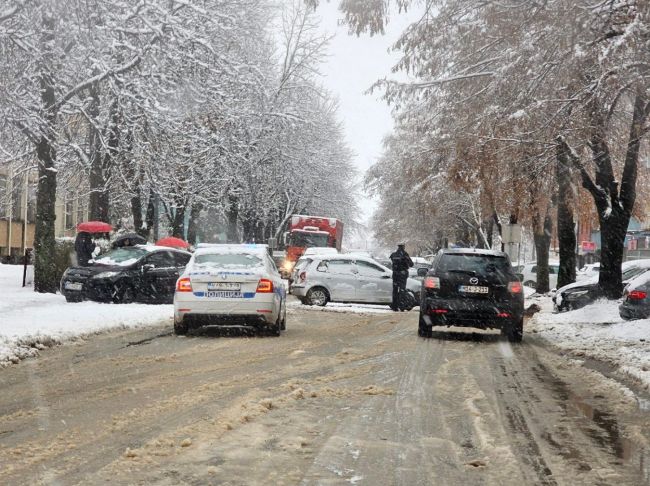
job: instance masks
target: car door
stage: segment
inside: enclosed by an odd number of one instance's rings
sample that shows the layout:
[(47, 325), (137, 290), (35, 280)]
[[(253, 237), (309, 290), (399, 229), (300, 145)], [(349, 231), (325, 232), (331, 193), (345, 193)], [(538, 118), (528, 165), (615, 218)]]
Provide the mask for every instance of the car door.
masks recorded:
[(363, 260), (357, 260), (356, 264), (358, 271), (358, 275), (357, 300), (364, 302), (377, 303), (390, 303), (392, 300), (392, 281), (391, 274), (380, 267), (370, 262)]
[(140, 290), (144, 294), (151, 300), (160, 301), (168, 301), (173, 298), (176, 280), (178, 279), (179, 273), (178, 265), (176, 259), (171, 251), (158, 251), (146, 257), (143, 262), (142, 269), (143, 276), (142, 277), (143, 284)]
[(322, 261), (317, 270), (321, 271), (325, 270), (325, 276), (329, 289), (331, 301), (341, 301), (348, 302), (357, 301), (358, 271), (352, 260), (344, 259), (331, 259)]

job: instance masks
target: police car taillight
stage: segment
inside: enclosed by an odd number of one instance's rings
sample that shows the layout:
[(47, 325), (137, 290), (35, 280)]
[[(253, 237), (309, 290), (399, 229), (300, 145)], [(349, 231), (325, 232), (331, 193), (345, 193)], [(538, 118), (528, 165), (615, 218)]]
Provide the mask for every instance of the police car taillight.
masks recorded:
[(306, 271), (305, 273), (304, 271), (299, 274), (299, 278), (301, 281), (305, 281), (306, 279)]
[(186, 277), (184, 277), (177, 280), (176, 291), (179, 292), (192, 292), (192, 287), (190, 278)]
[(273, 283), (271, 280), (265, 279), (260, 279), (259, 283), (258, 284), (256, 292), (259, 293), (272, 293), (273, 291)]

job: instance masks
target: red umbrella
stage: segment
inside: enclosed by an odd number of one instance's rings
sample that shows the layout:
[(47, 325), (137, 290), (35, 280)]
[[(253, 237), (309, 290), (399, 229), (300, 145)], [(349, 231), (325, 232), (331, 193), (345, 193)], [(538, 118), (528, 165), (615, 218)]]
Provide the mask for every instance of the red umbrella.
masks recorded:
[(77, 232), (100, 233), (107, 233), (113, 230), (111, 225), (107, 223), (99, 221), (90, 221), (77, 224)]
[(156, 245), (169, 247), (176, 248), (187, 248), (191, 245), (185, 241), (179, 238), (169, 236), (171, 237), (166, 237), (161, 239), (156, 242)]

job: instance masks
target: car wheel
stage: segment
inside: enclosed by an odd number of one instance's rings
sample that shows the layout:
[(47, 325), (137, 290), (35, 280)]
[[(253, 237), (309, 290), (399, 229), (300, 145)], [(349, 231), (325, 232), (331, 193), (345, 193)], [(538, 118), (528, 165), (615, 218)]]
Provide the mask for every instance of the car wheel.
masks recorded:
[(131, 303), (135, 301), (135, 291), (131, 285), (125, 282), (120, 282), (115, 285), (116, 290), (113, 299), (113, 303), (121, 303), (126, 304)]
[(523, 317), (519, 322), (510, 324), (506, 328), (501, 331), (507, 338), (509, 342), (518, 343), (522, 341), (523, 337)]
[(431, 337), (432, 333), (432, 331), (431, 327), (427, 325), (422, 314), (420, 313), (419, 321), (418, 326), (418, 336), (423, 337)]
[(282, 320), (281, 323), (281, 330), (286, 330), (286, 304), (285, 302), (285, 307)]
[(327, 292), (324, 288), (320, 287), (316, 287), (311, 289), (307, 292), (306, 300), (308, 305), (325, 306), (329, 300), (329, 296)]
[(282, 325), (282, 323), (280, 315), (279, 315), (276, 321), (276, 322), (271, 328), (272, 335), (277, 337), (281, 335)]
[(186, 335), (188, 331), (188, 326), (186, 322), (182, 321), (179, 322), (175, 320), (174, 323), (174, 334), (179, 335)]

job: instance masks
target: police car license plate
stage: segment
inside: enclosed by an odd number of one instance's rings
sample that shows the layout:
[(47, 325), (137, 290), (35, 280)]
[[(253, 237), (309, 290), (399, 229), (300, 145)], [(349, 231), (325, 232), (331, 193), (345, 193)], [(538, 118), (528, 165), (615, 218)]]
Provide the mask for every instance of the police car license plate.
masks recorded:
[(489, 292), (489, 288), (485, 286), (460, 285), (462, 286), (459, 286), (459, 292), (469, 293), (473, 293), (486, 294)]
[(205, 295), (209, 298), (242, 298), (243, 296), (241, 292), (239, 291), (208, 291)]
[(81, 291), (83, 287), (82, 283), (66, 281), (64, 285), (65, 289), (68, 290)]
[(208, 290), (231, 291), (240, 291), (241, 285), (240, 283), (226, 282), (210, 282), (207, 286)]

